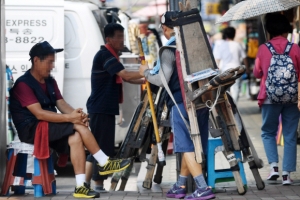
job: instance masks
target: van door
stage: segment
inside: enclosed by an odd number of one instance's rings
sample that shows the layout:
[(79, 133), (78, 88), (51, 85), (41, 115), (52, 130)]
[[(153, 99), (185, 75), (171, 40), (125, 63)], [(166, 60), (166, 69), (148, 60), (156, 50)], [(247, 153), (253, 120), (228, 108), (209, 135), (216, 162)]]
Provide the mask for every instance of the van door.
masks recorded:
[(91, 81), (90, 83), (91, 70), (94, 56), (100, 48), (101, 45), (104, 45), (104, 41), (96, 20), (93, 14), (93, 10), (98, 10), (97, 6), (93, 4), (82, 2), (77, 2), (65, 1), (65, 13), (64, 17), (65, 25), (65, 63), (64, 86), (64, 90), (63, 95), (65, 100), (74, 108), (83, 108), (86, 112), (86, 103), (91, 91)]
[[(39, 42), (47, 41), (55, 48), (63, 48), (64, 44), (63, 16), (64, 8), (64, 1), (62, 0), (18, 0), (5, 0), (5, 26), (6, 30), (5, 34), (6, 46), (6, 63), (12, 71), (15, 80), (20, 76), (24, 74), (24, 72), (31, 68), (31, 63), (29, 60), (29, 52), (33, 45)], [(56, 56), (56, 60), (55, 67), (51, 73), (55, 78), (62, 93), (63, 91), (64, 65), (64, 57), (63, 53), (58, 53)]]

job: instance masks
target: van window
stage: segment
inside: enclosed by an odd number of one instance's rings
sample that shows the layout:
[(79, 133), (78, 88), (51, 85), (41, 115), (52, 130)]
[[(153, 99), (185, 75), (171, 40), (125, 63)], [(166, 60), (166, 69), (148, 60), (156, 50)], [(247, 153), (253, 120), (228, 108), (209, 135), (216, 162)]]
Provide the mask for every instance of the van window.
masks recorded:
[(80, 19), (77, 14), (73, 12), (69, 12), (65, 11), (65, 15), (64, 20), (65, 24), (64, 28), (64, 32), (65, 36), (64, 35), (65, 41), (65, 58), (68, 59), (73, 59), (79, 56), (81, 52), (86, 39), (84, 30)]
[(92, 12), (97, 22), (98, 26), (100, 30), (104, 40), (105, 40), (104, 32), (104, 28), (107, 23), (107, 21), (104, 14), (104, 11), (97, 9), (98, 10), (93, 10)]

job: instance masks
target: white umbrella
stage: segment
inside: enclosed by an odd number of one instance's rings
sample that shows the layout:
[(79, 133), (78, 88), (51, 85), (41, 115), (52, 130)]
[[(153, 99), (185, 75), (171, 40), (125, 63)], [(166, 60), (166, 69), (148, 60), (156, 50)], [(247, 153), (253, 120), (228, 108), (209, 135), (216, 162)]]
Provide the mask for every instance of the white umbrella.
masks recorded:
[(226, 12), (222, 17), (217, 20), (216, 24), (235, 20), (240, 20), (247, 19), (262, 15), (268, 13), (283, 11), (300, 5), (300, 2), (296, 0), (245, 0), (235, 5)]

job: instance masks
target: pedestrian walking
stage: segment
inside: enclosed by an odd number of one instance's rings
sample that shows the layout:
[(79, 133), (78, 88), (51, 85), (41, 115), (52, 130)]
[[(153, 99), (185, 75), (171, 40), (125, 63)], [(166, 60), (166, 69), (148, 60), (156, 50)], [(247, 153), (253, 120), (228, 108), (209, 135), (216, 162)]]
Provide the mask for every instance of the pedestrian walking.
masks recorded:
[[(216, 64), (217, 64), (219, 69), (223, 72), (231, 68), (235, 68), (241, 65), (242, 61), (246, 67), (247, 71), (249, 70), (248, 62), (246, 58), (246, 54), (242, 46), (242, 45), (235, 41), (234, 41), (236, 30), (232, 27), (228, 27), (223, 30), (222, 35), (222, 40), (216, 43), (216, 44), (213, 49), (213, 54), (215, 58)], [(237, 102), (239, 97), (241, 82), (241, 78), (237, 79), (236, 79), (234, 84), (230, 87), (230, 91), (231, 95), (235, 102)]]
[(253, 71), (254, 77), (261, 78), (260, 87), (260, 91), (257, 98), (262, 112), (262, 120), (261, 135), (270, 168), (270, 173), (267, 180), (275, 180), (279, 177), (278, 154), (276, 139), (280, 114), (282, 119), (282, 131), (284, 138), (284, 154), (282, 164), (282, 185), (288, 185), (292, 183), (290, 172), (296, 171), (296, 165), (297, 137), (296, 133), (299, 119), (300, 99), (300, 95), (298, 89), (298, 84), (300, 65), (300, 50), (297, 44), (292, 44), (287, 40), (287, 36), (291, 28), (288, 19), (284, 16), (280, 14), (268, 14), (266, 17), (266, 29), (270, 36), (271, 40), (259, 47), (258, 53), (255, 62), (255, 67)]
[[(194, 146), (189, 132), (178, 110), (169, 95), (167, 95), (166, 100), (167, 105), (170, 112), (170, 116), (171, 124), (174, 136), (174, 153), (183, 153), (180, 172), (178, 180), (167, 193), (167, 198), (183, 198), (191, 200), (206, 199), (216, 198), (211, 188), (207, 186), (206, 182), (202, 173), (202, 168), (201, 164), (197, 163), (195, 159)], [(165, 64), (163, 70), (169, 87), (182, 114), (186, 121), (189, 121), (188, 116), (183, 103), (177, 69), (175, 59), (175, 48), (171, 54), (173, 59), (168, 60), (171, 62)], [(161, 26), (164, 35), (168, 40), (167, 45), (176, 45), (171, 16), (177, 13), (174, 11), (168, 11), (161, 16)], [(208, 108), (197, 110), (197, 115), (199, 124), (202, 143), (207, 145), (208, 135)], [(140, 73), (151, 83), (158, 86), (163, 87), (163, 84), (158, 74), (157, 74), (162, 66), (159, 64), (157, 64), (152, 71), (146, 68), (140, 68)], [(187, 196), (186, 187), (187, 178), (191, 173), (197, 185), (195, 192)], [(203, 146), (204, 152), (207, 146)]]

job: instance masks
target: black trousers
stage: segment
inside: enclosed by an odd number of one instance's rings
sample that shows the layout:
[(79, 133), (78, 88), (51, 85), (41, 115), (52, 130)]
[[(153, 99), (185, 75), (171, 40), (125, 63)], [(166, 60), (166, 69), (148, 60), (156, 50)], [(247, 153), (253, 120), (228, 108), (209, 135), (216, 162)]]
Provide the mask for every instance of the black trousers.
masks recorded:
[[(90, 122), (89, 120), (90, 128), (100, 148), (107, 156), (112, 157), (114, 156), (115, 130), (115, 115), (99, 114), (89, 114)], [(97, 162), (94, 158), (92, 154), (89, 154), (87, 158), (88, 163), (89, 162), (93, 162), (93, 173), (92, 180), (96, 181), (99, 180), (103, 180), (107, 179), (107, 175), (101, 176), (103, 175), (99, 175), (98, 167), (97, 166)]]

